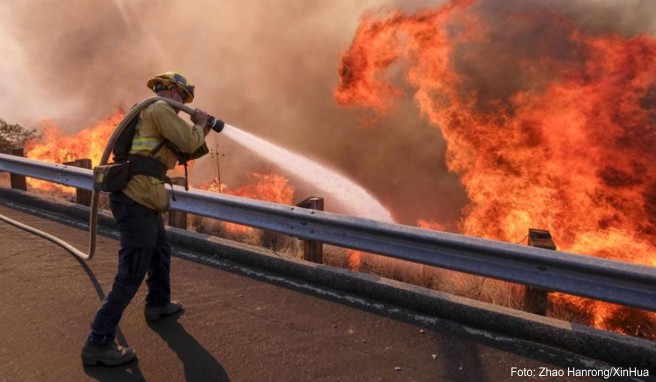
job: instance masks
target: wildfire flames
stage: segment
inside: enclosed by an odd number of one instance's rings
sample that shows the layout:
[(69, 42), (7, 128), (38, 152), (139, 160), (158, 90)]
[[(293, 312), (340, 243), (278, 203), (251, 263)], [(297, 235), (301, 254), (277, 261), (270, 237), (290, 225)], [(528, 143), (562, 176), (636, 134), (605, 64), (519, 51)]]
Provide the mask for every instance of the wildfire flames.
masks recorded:
[[(414, 97), (423, 115), (440, 130), (447, 143), (446, 161), (449, 169), (458, 173), (470, 200), (460, 227), (463, 234), (519, 243), (531, 227), (548, 229), (561, 250), (655, 266), (656, 222), (656, 98), (656, 39), (645, 35), (627, 38), (614, 33), (587, 32), (573, 21), (552, 10), (514, 10), (502, 1), (467, 1), (450, 1), (439, 8), (408, 15), (395, 10), (384, 16), (367, 15), (363, 17), (350, 48), (344, 53), (339, 71), (341, 80), (334, 95), (339, 104), (371, 109), (383, 117), (402, 93), (390, 73), (404, 71), (405, 81), (415, 89)], [(625, 323), (617, 317), (627, 314), (625, 309), (601, 303), (591, 303), (558, 294), (556, 301), (574, 305), (592, 314), (594, 326), (623, 331)], [(656, 325), (656, 315), (644, 313), (641, 318)]]
[[(56, 163), (63, 163), (85, 158), (92, 159), (92, 165), (98, 164), (107, 143), (116, 126), (123, 117), (123, 112), (118, 112), (113, 116), (101, 121), (94, 126), (83, 130), (73, 135), (65, 135), (53, 121), (44, 120), (41, 127), (42, 135), (39, 139), (29, 141), (26, 145), (26, 157)], [(28, 177), (28, 185), (43, 190), (59, 190), (65, 193), (72, 193), (72, 188), (34, 179)]]
[[(100, 121), (93, 126), (82, 130), (72, 135), (67, 135), (52, 121), (47, 119), (42, 122), (40, 128), (42, 134), (40, 138), (29, 141), (26, 145), (26, 157), (54, 163), (64, 163), (74, 161), (78, 159), (91, 159), (93, 166), (98, 165), (111, 135), (124, 116), (123, 111), (118, 111), (115, 115)], [(72, 188), (34, 179), (28, 177), (28, 184), (32, 187), (43, 190), (50, 191), (56, 190), (68, 194), (73, 192)], [(171, 176), (182, 176), (185, 171), (178, 166), (172, 172)], [(193, 167), (194, 161), (189, 161), (189, 168)]]
[[(125, 114), (118, 112), (113, 116), (101, 121), (95, 125), (72, 135), (66, 135), (53, 121), (47, 120), (42, 121), (42, 136), (27, 143), (26, 148), (28, 158), (36, 159), (54, 163), (63, 163), (85, 158), (91, 159), (93, 165), (98, 164), (109, 138)], [(275, 174), (254, 173), (250, 177), (251, 182), (235, 189), (231, 189), (215, 180), (198, 188), (216, 192), (285, 204), (292, 204), (294, 189), (283, 175)], [(28, 184), (32, 187), (44, 191), (51, 192), (55, 191), (64, 194), (72, 194), (74, 189), (49, 182), (28, 178)], [(224, 223), (223, 227), (231, 233), (242, 234), (248, 234), (254, 231), (251, 227), (230, 223)], [(189, 166), (193, 166), (194, 161), (190, 161)], [(173, 171), (183, 173), (178, 168)]]

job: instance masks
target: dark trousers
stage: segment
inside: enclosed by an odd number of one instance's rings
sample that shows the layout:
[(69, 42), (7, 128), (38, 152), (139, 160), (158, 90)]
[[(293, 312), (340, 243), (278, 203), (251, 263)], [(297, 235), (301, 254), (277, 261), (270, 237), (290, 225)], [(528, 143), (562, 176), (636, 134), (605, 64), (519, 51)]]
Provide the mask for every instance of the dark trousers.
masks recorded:
[(106, 296), (92, 323), (89, 338), (94, 344), (102, 346), (114, 340), (116, 330), (123, 312), (133, 298), (145, 277), (148, 273), (147, 283), (148, 291), (146, 298), (146, 307), (154, 307), (167, 305), (170, 301), (170, 247), (160, 212), (141, 206), (121, 192), (110, 194), (111, 209), (120, 229), (120, 246), (118, 264), (118, 270), (110, 290)]

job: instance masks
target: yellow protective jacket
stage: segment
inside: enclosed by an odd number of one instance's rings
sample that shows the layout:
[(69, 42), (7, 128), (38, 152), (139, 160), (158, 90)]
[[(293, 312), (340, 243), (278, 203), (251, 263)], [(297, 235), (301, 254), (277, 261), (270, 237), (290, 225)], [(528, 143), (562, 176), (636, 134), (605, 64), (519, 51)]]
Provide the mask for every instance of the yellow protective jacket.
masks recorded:
[[(162, 141), (167, 140), (177, 147), (181, 152), (190, 154), (195, 152), (199, 149), (204, 148), (204, 154), (208, 151), (205, 144), (203, 129), (200, 125), (191, 126), (177, 115), (173, 108), (164, 101), (157, 101), (141, 111), (136, 127), (136, 131), (130, 154), (149, 155)], [(164, 183), (160, 180), (144, 175), (134, 175), (122, 192), (133, 200), (142, 205), (160, 212), (168, 210), (170, 206), (170, 201)], [(173, 169), (178, 161), (177, 155), (164, 145), (155, 155), (155, 158), (163, 162), (169, 169)]]

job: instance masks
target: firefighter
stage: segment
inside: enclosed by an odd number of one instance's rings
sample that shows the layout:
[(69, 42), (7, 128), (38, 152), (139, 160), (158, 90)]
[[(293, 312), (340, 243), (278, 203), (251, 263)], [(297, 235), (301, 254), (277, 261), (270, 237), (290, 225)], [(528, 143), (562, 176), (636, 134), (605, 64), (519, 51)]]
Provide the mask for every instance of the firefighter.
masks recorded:
[[(208, 153), (204, 138), (210, 131), (207, 112), (196, 109), (191, 116), (193, 127), (179, 117), (176, 110), (164, 101), (157, 101), (141, 111), (130, 153), (148, 159), (140, 162), (151, 162), (155, 167), (165, 165), (163, 177), (134, 174), (122, 191), (110, 193), (111, 211), (119, 226), (120, 232), (120, 249), (118, 255), (118, 270), (110, 290), (93, 319), (89, 334), (81, 352), (83, 365), (103, 364), (109, 366), (125, 364), (137, 358), (133, 349), (118, 345), (115, 341), (117, 326), (124, 310), (132, 299), (145, 277), (148, 288), (145, 304), (145, 320), (152, 321), (180, 312), (183, 306), (170, 298), (170, 247), (161, 214), (169, 208), (170, 203), (163, 179), (167, 170), (175, 166), (181, 154), (190, 154), (191, 160)], [(190, 85), (185, 77), (175, 72), (168, 72), (156, 76), (147, 82), (147, 86), (159, 96), (185, 103), (193, 102), (194, 97), (194, 86)]]

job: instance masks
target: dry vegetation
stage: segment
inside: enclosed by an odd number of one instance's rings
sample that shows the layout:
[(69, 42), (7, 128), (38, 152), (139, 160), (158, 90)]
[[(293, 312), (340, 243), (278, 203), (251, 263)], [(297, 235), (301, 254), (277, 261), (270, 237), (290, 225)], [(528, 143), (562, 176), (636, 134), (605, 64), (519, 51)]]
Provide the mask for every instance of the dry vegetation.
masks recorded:
[(302, 257), (302, 245), (299, 239), (271, 231), (257, 229), (198, 216), (192, 216), (188, 218), (188, 226), (190, 230), (247, 244), (264, 247), (282, 255), (293, 257)]

